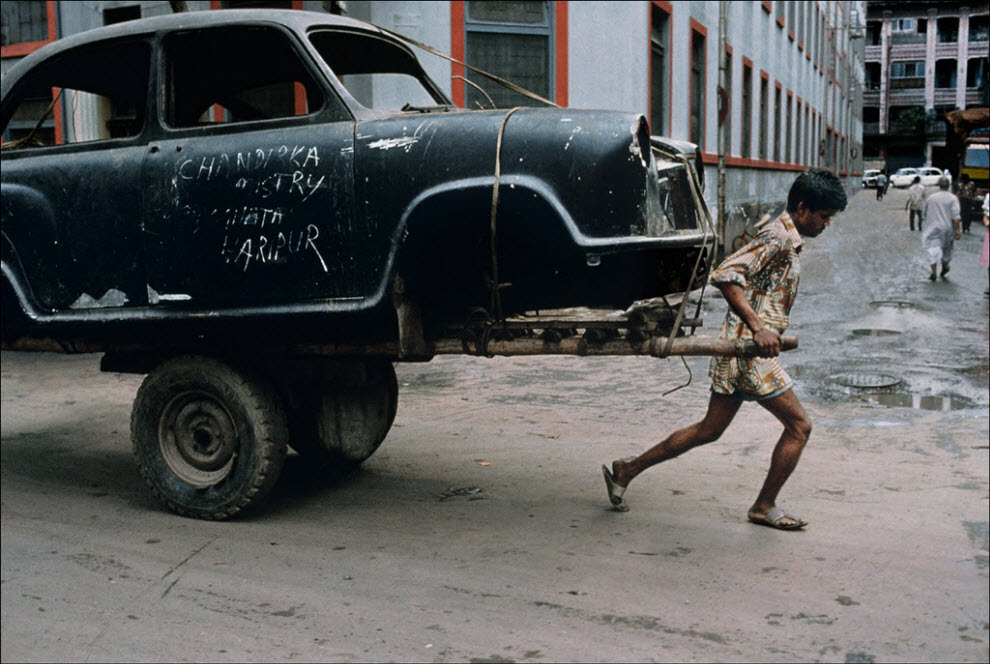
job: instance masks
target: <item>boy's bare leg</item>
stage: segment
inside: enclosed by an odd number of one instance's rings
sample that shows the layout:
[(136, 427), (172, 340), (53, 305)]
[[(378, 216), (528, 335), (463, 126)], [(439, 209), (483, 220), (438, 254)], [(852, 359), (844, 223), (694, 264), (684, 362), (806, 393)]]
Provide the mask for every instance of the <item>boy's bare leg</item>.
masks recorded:
[[(748, 512), (750, 517), (765, 515), (774, 507), (777, 496), (796, 466), (812, 430), (812, 424), (792, 389), (778, 396), (758, 402), (778, 419), (784, 425), (784, 429), (773, 451), (770, 468), (763, 486), (755, 502)], [(797, 522), (790, 520), (780, 525), (789, 525)]]
[(707, 412), (702, 420), (674, 432), (664, 440), (632, 460), (626, 461), (617, 460), (612, 463), (612, 471), (615, 482), (622, 486), (627, 486), (629, 482), (646, 469), (664, 461), (671, 459), (695, 447), (717, 440), (729, 425), (741, 406), (742, 400), (735, 397), (712, 392)]

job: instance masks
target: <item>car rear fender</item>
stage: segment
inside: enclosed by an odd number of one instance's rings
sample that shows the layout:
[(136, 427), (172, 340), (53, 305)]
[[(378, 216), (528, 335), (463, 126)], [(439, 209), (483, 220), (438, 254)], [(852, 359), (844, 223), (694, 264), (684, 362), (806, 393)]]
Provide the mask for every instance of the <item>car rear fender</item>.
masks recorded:
[[(449, 181), (421, 192), (405, 209), (393, 241), (390, 279), (400, 273), (412, 291), (422, 298), (455, 298), (476, 301), (490, 288), (484, 280), (491, 263), (492, 195), (495, 178), (488, 176)], [(511, 270), (517, 265), (538, 262), (548, 265), (581, 258), (584, 245), (599, 246), (603, 240), (585, 237), (579, 230), (572, 216), (551, 189), (536, 177), (511, 175), (501, 178), (496, 219), (500, 270)]]

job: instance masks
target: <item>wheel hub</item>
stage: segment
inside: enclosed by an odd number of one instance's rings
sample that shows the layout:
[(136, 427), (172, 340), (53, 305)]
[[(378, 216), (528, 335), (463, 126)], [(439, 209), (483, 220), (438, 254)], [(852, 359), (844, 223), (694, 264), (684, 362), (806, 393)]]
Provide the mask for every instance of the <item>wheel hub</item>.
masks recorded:
[(163, 456), (173, 471), (184, 480), (193, 484), (205, 486), (211, 485), (228, 474), (237, 450), (237, 431), (231, 416), (221, 404), (207, 393), (185, 393), (174, 398), (162, 412), (159, 439)]

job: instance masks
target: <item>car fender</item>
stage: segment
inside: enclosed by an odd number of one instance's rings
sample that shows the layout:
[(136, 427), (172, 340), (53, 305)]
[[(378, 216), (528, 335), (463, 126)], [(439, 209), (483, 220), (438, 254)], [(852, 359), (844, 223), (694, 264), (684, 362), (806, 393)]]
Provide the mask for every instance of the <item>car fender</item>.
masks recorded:
[(17, 297), (21, 309), (32, 318), (36, 318), (42, 310), (49, 308), (42, 304), (55, 296), (58, 290), (57, 278), (60, 251), (56, 216), (50, 201), (36, 189), (22, 184), (4, 183), (1, 190), (2, 208), (2, 257), (4, 278)]

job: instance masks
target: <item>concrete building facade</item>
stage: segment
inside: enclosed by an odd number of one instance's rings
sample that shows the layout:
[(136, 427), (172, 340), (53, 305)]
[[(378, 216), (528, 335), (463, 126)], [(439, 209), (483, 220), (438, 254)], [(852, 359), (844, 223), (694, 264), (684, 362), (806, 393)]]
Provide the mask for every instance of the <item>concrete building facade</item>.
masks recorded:
[(865, 52), (864, 140), (867, 161), (892, 169), (926, 165), (954, 169), (956, 163), (945, 153), (945, 112), (988, 105), (988, 56), (990, 52), (990, 10), (986, 3), (943, 1), (902, 1), (870, 0), (867, 4), (867, 26)]
[[(852, 191), (859, 188), (863, 154), (862, 122), (865, 2), (832, 0), (564, 2), (365, 1), (199, 2), (51, 1), (3, 3), (3, 70), (19, 57), (55, 38), (119, 21), (171, 12), (177, 3), (189, 11), (220, 10), (231, 7), (281, 7), (341, 13), (402, 33), (466, 63), (505, 76), (565, 107), (606, 108), (642, 113), (649, 119), (653, 132), (700, 145), (705, 163), (706, 197), (714, 215), (718, 215), (720, 190), (724, 194), (720, 230), (726, 249), (744, 239), (744, 230), (764, 213), (783, 207), (791, 180), (808, 166), (834, 169)], [(460, 107), (493, 105), (500, 107), (535, 103), (496, 87), (459, 64), (418, 49), (424, 68)]]

